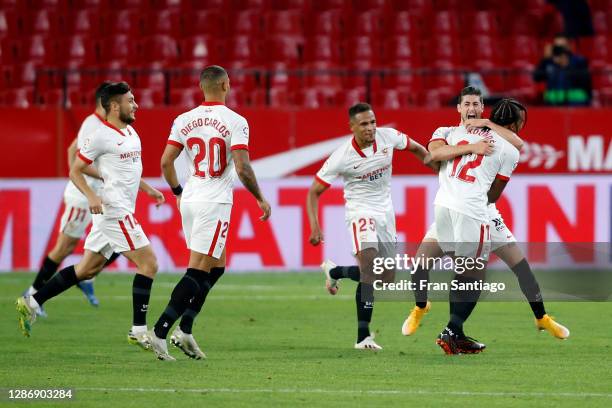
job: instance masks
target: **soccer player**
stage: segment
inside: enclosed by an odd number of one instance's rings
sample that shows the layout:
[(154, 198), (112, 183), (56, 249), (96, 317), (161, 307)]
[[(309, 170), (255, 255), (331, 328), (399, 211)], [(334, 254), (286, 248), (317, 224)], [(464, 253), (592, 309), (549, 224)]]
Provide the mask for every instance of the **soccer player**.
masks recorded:
[[(556, 338), (563, 339), (568, 338), (570, 333), (567, 328), (557, 322), (546, 313), (544, 304), (538, 283), (524, 255), (518, 246), (512, 233), (506, 225), (494, 202), (488, 204), (488, 211), (490, 220), (491, 242), (491, 249), (514, 273), (518, 279), (520, 288), (529, 303), (535, 318), (536, 327), (540, 330), (546, 330)], [(494, 106), (490, 119), (469, 119), (463, 123), (467, 127), (487, 127), (492, 129), (507, 140), (520, 151), (523, 142), (514, 132), (519, 132), (526, 122), (527, 110), (518, 101), (511, 99), (504, 99)], [(402, 328), (402, 335), (413, 335), (418, 328), (423, 317), (430, 309), (426, 290), (415, 291), (416, 303), (409, 316), (405, 321)], [(434, 223), (429, 228), (417, 254), (425, 254), (426, 258), (433, 259), (444, 255), (438, 243)], [(413, 276), (413, 281), (417, 283), (417, 288), (421, 281), (426, 283), (429, 279), (427, 268), (419, 267)], [(445, 150), (456, 149), (455, 153), (448, 154), (438, 151), (434, 159), (453, 159), (462, 154), (457, 150), (462, 146), (445, 146)], [(446, 140), (448, 134), (455, 128), (441, 128), (436, 131), (437, 136)]]
[[(177, 205), (181, 214), (183, 229), (190, 255), (187, 271), (174, 288), (167, 306), (149, 335), (152, 349), (159, 360), (176, 360), (168, 352), (166, 338), (174, 323), (181, 317), (180, 325), (171, 334), (171, 342), (192, 359), (206, 358), (192, 335), (193, 321), (202, 308), (208, 293), (225, 271), (226, 247), (233, 197), (234, 169), (245, 187), (255, 198), (263, 213), (259, 220), (266, 221), (271, 213), (271, 208), (261, 192), (250, 164), (248, 151), (249, 129), (247, 120), (224, 105), (230, 89), (230, 82), (226, 70), (219, 66), (213, 65), (205, 68), (200, 75), (200, 87), (203, 92), (205, 101), (202, 105), (180, 115), (174, 121), (167, 144), (161, 160), (162, 172), (177, 198)], [(190, 161), (191, 175), (183, 189), (178, 180), (174, 163), (184, 148)]]
[[(336, 294), (338, 290), (338, 279), (349, 278), (359, 283), (356, 289), (357, 327), (357, 340), (353, 348), (365, 350), (379, 350), (383, 348), (375, 342), (369, 328), (373, 311), (373, 283), (375, 278), (372, 272), (373, 259), (377, 256), (393, 256), (394, 247), (397, 242), (394, 210), (392, 205), (390, 185), (394, 150), (402, 150), (407, 149), (423, 162), (427, 153), (425, 148), (399, 131), (391, 128), (377, 128), (375, 115), (370, 105), (366, 103), (358, 103), (349, 109), (349, 126), (354, 136), (333, 152), (316, 175), (307, 197), (307, 210), (311, 231), (309, 242), (315, 246), (324, 240), (318, 219), (318, 198), (327, 190), (334, 179), (341, 175), (344, 182), (344, 196), (346, 203), (345, 221), (351, 237), (352, 253), (356, 256), (359, 266), (337, 266), (330, 261), (325, 261), (322, 266), (326, 276), (326, 287), (331, 294)], [(393, 278), (393, 271), (386, 271), (382, 280), (389, 280)]]
[[(62, 269), (34, 294), (16, 299), (20, 328), (26, 337), (30, 336), (31, 326), (35, 319), (37, 310), (48, 300), (58, 295), (83, 280), (92, 278), (101, 271), (113, 252), (121, 253), (138, 267), (133, 283), (133, 325), (128, 334), (128, 342), (148, 349), (146, 317), (152, 283), (157, 271), (157, 262), (146, 235), (134, 216), (136, 198), (139, 189), (155, 199), (158, 205), (164, 202), (164, 195), (142, 180), (141, 145), (139, 136), (131, 125), (135, 120), (135, 113), (138, 107), (128, 84), (124, 82), (110, 84), (102, 90), (101, 103), (107, 113), (107, 119), (95, 133), (86, 136), (83, 145), (71, 167), (70, 178), (77, 188), (87, 197), (89, 209), (93, 215), (93, 226), (85, 241), (85, 254), (79, 263)], [(89, 186), (83, 174), (93, 162), (104, 182), (99, 194)]]
[[(66, 186), (64, 193), (64, 200), (65, 208), (61, 220), (60, 230), (54, 247), (44, 259), (37, 275), (31, 286), (26, 290), (25, 295), (33, 295), (38, 290), (53, 276), (64, 259), (72, 253), (91, 221), (87, 198), (69, 181)], [(94, 112), (83, 121), (76, 137), (68, 148), (68, 155), (69, 167), (71, 167), (77, 152), (83, 145), (84, 140), (95, 132), (105, 120), (106, 113), (100, 102), (102, 90), (111, 82), (102, 82), (95, 91), (96, 108)], [(97, 193), (103, 184), (95, 166), (89, 166), (86, 170), (85, 177), (90, 188)], [(99, 302), (94, 293), (93, 280), (82, 280), (77, 285), (83, 292), (92, 306), (98, 306)], [(42, 307), (38, 310), (42, 316), (47, 316)], [(115, 254), (109, 260), (110, 264), (119, 254)]]

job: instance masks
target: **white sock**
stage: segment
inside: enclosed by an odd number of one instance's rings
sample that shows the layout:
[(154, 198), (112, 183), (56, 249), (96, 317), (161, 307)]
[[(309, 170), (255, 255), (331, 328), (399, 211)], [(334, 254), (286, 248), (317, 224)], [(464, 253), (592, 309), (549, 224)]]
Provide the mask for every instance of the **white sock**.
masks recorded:
[(27, 298), (29, 305), (33, 310), (37, 310), (40, 309), (40, 305), (38, 303), (33, 297), (34, 296), (28, 296)]
[(34, 295), (37, 291), (33, 286), (30, 286), (27, 290), (25, 294), (25, 296), (30, 296)]
[(142, 326), (132, 326), (132, 328), (131, 330), (133, 334), (135, 334), (147, 332), (147, 330), (148, 330), (146, 325)]

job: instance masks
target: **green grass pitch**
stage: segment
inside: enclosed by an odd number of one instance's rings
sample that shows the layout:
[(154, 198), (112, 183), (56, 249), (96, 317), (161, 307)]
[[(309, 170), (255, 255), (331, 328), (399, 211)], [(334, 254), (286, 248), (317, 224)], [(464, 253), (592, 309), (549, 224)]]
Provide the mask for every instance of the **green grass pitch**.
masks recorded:
[[(424, 407), (458, 403), (462, 406), (599, 406), (612, 407), (612, 305), (608, 303), (547, 303), (547, 310), (572, 330), (570, 340), (562, 341), (535, 330), (529, 306), (523, 302), (504, 303), (484, 302), (478, 305), (466, 327), (467, 333), (487, 344), (487, 350), (479, 355), (445, 356), (433, 341), (449, 316), (447, 302), (435, 302), (418, 333), (407, 339), (399, 331), (412, 302), (377, 302), (372, 325), (384, 350), (377, 353), (352, 350), (356, 330), (353, 282), (343, 282), (338, 297), (327, 296), (320, 273), (234, 274), (229, 271), (215, 287), (194, 327), (194, 334), (209, 358), (204, 361), (190, 360), (177, 349), (169, 347), (178, 362), (157, 362), (153, 354), (128, 345), (125, 338), (131, 323), (131, 275), (104, 273), (97, 278), (96, 289), (102, 305), (97, 309), (91, 308), (76, 288), (45, 304), (49, 317), (36, 321), (31, 338), (24, 338), (18, 330), (14, 300), (32, 281), (33, 274), (12, 273), (0, 274), (0, 390), (0, 406), (59, 406), (63, 403), (8, 401), (8, 388), (73, 388), (74, 398), (67, 406), (206, 406), (407, 406)], [(151, 326), (164, 308), (178, 275), (160, 274), (154, 283), (148, 321)]]

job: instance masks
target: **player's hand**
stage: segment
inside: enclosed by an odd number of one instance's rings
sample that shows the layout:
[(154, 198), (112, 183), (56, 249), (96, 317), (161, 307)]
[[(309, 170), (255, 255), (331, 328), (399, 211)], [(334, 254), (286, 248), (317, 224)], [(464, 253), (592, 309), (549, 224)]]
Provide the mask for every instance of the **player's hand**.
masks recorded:
[(264, 199), (257, 201), (259, 208), (263, 211), (263, 215), (260, 218), (261, 222), (266, 220), (270, 217), (271, 213), (271, 208), (268, 202)]
[(180, 196), (176, 196), (176, 202), (177, 208), (180, 214), (180, 207), (181, 199), (182, 195), (178, 195)]
[(478, 128), (487, 127), (491, 124), (490, 123), (489, 119), (469, 119), (464, 122), (464, 126), (469, 130), (471, 128)]
[(474, 154), (481, 155), (485, 155), (487, 156), (493, 153), (494, 149), (493, 144), (490, 143), (486, 141), (482, 141), (472, 144), (472, 153)]
[(319, 228), (315, 228), (317, 229), (312, 230), (309, 239), (310, 244), (314, 246), (320, 245), (319, 244), (324, 241), (324, 237), (322, 232)]
[(88, 199), (89, 208), (91, 213), (94, 214), (103, 214), (103, 209), (102, 200), (99, 196), (95, 195), (94, 196)]
[(152, 187), (151, 186), (151, 190), (146, 192), (148, 195), (156, 201), (156, 207), (158, 207), (165, 202), (165, 196), (158, 190)]

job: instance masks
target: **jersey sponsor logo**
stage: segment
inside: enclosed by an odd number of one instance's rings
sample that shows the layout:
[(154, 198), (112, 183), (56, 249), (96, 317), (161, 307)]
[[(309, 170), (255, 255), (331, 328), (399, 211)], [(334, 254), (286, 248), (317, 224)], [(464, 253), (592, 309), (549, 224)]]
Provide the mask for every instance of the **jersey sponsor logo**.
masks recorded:
[(358, 179), (365, 180), (374, 181), (378, 179), (381, 179), (386, 171), (390, 168), (390, 165), (387, 165), (383, 167), (367, 173), (363, 175), (354, 177)]
[(117, 142), (117, 145), (120, 146), (125, 142), (123, 141), (121, 142)]
[(120, 154), (120, 158), (121, 160), (130, 159), (134, 159), (134, 161), (135, 161), (141, 157), (141, 151), (131, 151), (133, 152), (122, 153)]
[(364, 163), (360, 163), (358, 164), (353, 166), (353, 169), (356, 169), (362, 165)]

